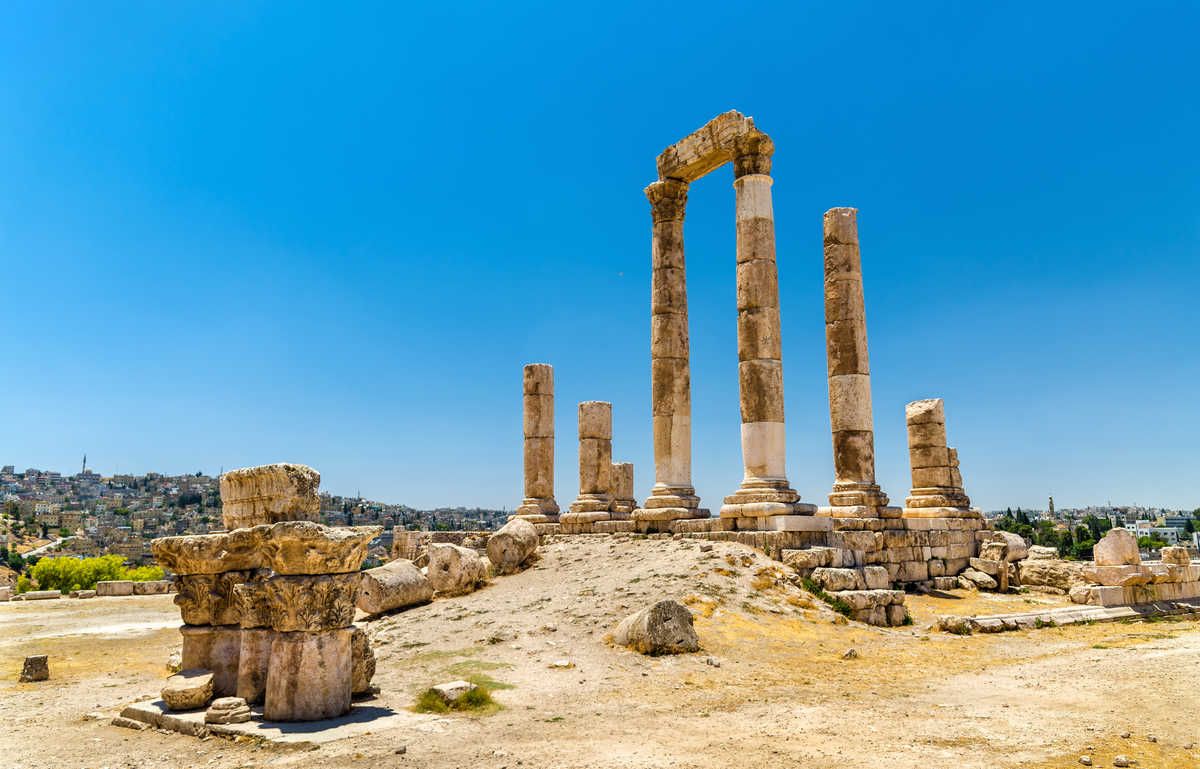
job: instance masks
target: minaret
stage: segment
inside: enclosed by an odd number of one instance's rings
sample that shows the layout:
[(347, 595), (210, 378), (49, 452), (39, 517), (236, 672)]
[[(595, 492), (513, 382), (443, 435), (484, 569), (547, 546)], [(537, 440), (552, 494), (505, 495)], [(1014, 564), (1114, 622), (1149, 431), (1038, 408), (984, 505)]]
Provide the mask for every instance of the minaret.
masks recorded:
[(1053, 497), (1052, 494), (1049, 498), (1049, 518), (1053, 519), (1055, 514), (1055, 510)]
[(83, 456), (82, 464), (81, 469), (81, 473), (85, 473), (86, 471), (86, 452)]

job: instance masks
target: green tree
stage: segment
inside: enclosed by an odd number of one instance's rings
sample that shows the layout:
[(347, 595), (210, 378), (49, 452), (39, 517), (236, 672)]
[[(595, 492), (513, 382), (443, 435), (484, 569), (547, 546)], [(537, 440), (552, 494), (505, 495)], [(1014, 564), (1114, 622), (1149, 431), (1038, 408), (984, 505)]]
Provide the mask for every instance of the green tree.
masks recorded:
[(69, 529), (65, 527), (61, 527), (59, 530), (59, 537), (65, 538), (71, 536), (71, 533)]

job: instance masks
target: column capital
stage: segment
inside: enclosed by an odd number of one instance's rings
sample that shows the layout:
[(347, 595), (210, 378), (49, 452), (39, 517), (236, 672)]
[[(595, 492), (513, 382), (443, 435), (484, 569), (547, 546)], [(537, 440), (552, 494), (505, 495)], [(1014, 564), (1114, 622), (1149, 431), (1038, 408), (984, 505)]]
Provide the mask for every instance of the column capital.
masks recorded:
[(733, 137), (726, 147), (734, 167), (735, 179), (748, 175), (757, 174), (770, 175), (771, 166), (774, 149), (773, 140), (767, 135), (757, 130), (750, 133)]
[(645, 193), (651, 204), (653, 221), (657, 223), (669, 221), (683, 221), (687, 199), (688, 183), (681, 180), (673, 179), (667, 179), (654, 182), (645, 188)]

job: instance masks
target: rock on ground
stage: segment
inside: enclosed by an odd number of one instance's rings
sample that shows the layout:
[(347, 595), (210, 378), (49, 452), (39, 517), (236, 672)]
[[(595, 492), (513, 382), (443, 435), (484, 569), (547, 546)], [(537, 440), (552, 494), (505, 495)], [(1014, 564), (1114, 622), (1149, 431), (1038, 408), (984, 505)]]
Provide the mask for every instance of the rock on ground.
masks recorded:
[(479, 584), (484, 581), (486, 574), (485, 567), (481, 558), (474, 550), (451, 544), (431, 544), (429, 548), (429, 564), (427, 568), (427, 577), (436, 593), (447, 596), (464, 594), (474, 591)]
[(993, 590), (998, 587), (997, 581), (990, 576), (973, 568), (969, 568), (960, 573), (960, 584), (963, 578), (974, 584), (975, 588)]
[(431, 688), (444, 701), (450, 705), (458, 701), (464, 696), (477, 688), (476, 684), (466, 681), (458, 680), (451, 682), (437, 685)]
[(207, 670), (191, 669), (169, 676), (161, 692), (162, 698), (169, 710), (176, 711), (197, 709), (206, 706), (213, 697), (213, 673)]
[(428, 578), (410, 561), (405, 559), (397, 559), (377, 568), (363, 571), (360, 580), (357, 607), (370, 614), (378, 614), (426, 603), (432, 599), (434, 589)]
[(1136, 537), (1131, 530), (1120, 528), (1115, 528), (1108, 531), (1093, 548), (1094, 559), (1097, 566), (1106, 566), (1137, 565), (1141, 563)]
[(644, 654), (656, 655), (694, 652), (699, 649), (699, 640), (693, 626), (693, 617), (688, 609), (674, 600), (663, 600), (624, 619), (616, 628), (613, 639), (616, 644), (627, 647)]
[(31, 682), (47, 680), (49, 678), (48, 661), (48, 655), (32, 655), (25, 658), (19, 680), (21, 682)]
[(488, 557), (498, 574), (511, 574), (517, 572), (529, 561), (536, 551), (539, 541), (537, 532), (533, 525), (523, 519), (513, 519), (491, 536), (486, 547)]
[(364, 629), (359, 626), (354, 626), (351, 638), (351, 655), (352, 659), (351, 688), (352, 695), (364, 694), (370, 690), (370, 683), (376, 671), (376, 659)]
[(205, 723), (227, 724), (240, 723), (250, 720), (251, 711), (245, 699), (238, 697), (222, 697), (213, 701), (206, 712), (205, 717)]

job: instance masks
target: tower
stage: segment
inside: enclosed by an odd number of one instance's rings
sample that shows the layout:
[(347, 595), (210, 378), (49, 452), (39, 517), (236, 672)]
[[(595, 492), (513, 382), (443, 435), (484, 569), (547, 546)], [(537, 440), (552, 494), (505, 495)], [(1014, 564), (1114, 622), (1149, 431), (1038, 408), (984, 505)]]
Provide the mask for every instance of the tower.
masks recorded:
[(1055, 510), (1053, 498), (1051, 494), (1049, 497), (1049, 518), (1053, 519), (1055, 514)]

